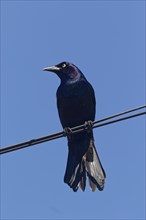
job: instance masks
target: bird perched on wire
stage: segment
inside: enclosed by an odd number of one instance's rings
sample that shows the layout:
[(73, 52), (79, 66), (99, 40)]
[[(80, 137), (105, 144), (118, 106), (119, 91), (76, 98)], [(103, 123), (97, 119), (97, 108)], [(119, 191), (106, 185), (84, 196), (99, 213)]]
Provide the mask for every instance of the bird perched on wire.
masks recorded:
[[(62, 62), (56, 65), (45, 68), (42, 70), (53, 72), (57, 74), (61, 81), (60, 85), (57, 91), (57, 103), (58, 111), (60, 119), (62, 126), (67, 133), (68, 143), (68, 157), (65, 175), (64, 178), (64, 182), (68, 184), (73, 190), (73, 191), (77, 191), (79, 187), (84, 191), (86, 186), (86, 177), (88, 177), (90, 187), (94, 192), (97, 188), (102, 191), (104, 187), (105, 176), (106, 176), (95, 147), (93, 134), (92, 125), (91, 121), (95, 121), (95, 106), (96, 104), (94, 91), (90, 83), (86, 79), (82, 72), (74, 65), (68, 62)], [(72, 133), (71, 128), (85, 123), (86, 130), (76, 134)]]

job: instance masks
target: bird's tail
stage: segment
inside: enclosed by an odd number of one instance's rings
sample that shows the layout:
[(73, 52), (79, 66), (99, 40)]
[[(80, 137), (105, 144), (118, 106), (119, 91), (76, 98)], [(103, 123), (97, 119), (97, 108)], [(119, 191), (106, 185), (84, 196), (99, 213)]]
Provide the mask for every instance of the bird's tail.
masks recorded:
[[(91, 186), (92, 191), (95, 191), (97, 187), (99, 190), (103, 190), (104, 186), (105, 176), (106, 178), (105, 172), (103, 168), (96, 150), (95, 147), (93, 138), (89, 138), (88, 146), (87, 150), (85, 150), (85, 152), (79, 150), (79, 142), (78, 145), (73, 144), (74, 146), (69, 147), (69, 152), (66, 170), (64, 178), (64, 182), (68, 184), (74, 191), (77, 191), (79, 187), (84, 191), (86, 186), (86, 176), (88, 177), (90, 188)], [(81, 149), (86, 149), (85, 144), (87, 144), (82, 142), (80, 148)], [(84, 146), (84, 147), (81, 146), (85, 145)]]
[(88, 178), (90, 187), (91, 187), (92, 191), (95, 191), (97, 187), (100, 191), (104, 189), (104, 184), (106, 175), (96, 150), (93, 139), (92, 140), (91, 138), (90, 143), (88, 150), (86, 154), (86, 158), (85, 165)]

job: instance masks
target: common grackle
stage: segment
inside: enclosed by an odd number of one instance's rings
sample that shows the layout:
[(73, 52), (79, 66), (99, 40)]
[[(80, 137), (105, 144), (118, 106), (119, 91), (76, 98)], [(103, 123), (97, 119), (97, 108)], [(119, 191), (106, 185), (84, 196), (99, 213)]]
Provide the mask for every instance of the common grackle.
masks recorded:
[(88, 177), (90, 187), (94, 192), (98, 188), (99, 190), (103, 190), (105, 177), (106, 176), (95, 147), (93, 133), (92, 129), (88, 129), (80, 133), (75, 134), (71, 132), (70, 128), (75, 126), (80, 125), (85, 123), (89, 125), (91, 121), (95, 121), (95, 106), (96, 104), (94, 91), (90, 83), (86, 79), (82, 72), (74, 65), (68, 62), (63, 62), (57, 65), (45, 68), (43, 70), (54, 72), (57, 74), (61, 81), (60, 85), (57, 91), (57, 103), (58, 111), (61, 123), (63, 128), (67, 131), (68, 145), (68, 157), (65, 175), (64, 178), (64, 182), (68, 184), (73, 190), (73, 191), (77, 191), (79, 187), (84, 191), (86, 186), (86, 177)]

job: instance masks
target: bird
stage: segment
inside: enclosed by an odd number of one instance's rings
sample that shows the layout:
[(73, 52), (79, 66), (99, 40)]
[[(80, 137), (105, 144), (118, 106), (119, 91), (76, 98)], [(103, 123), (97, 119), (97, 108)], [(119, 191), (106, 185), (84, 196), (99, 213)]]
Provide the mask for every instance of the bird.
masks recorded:
[[(56, 65), (47, 67), (42, 70), (47, 71), (54, 72), (60, 79), (60, 84), (58, 88), (56, 93), (57, 99), (57, 105), (60, 121), (64, 130), (67, 134), (68, 146), (68, 155), (66, 169), (64, 177), (64, 182), (70, 186), (75, 193), (79, 188), (83, 191), (85, 191), (86, 185), (86, 180), (88, 177), (89, 186), (94, 193), (97, 189), (101, 191), (104, 189), (104, 186), (106, 175), (95, 147), (93, 134), (92, 123), (95, 119), (96, 105), (95, 95), (94, 90), (92, 86), (87, 80), (84, 75), (79, 68), (70, 62), (65, 61)], [(82, 124), (88, 125), (89, 129), (85, 129), (83, 132), (77, 133), (72, 132), (71, 128)]]

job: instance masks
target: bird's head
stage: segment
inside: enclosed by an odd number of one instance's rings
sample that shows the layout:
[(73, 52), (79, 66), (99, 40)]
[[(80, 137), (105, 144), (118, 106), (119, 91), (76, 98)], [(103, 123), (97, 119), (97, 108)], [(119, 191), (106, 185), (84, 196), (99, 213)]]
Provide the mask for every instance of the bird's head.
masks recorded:
[(46, 71), (50, 71), (56, 73), (61, 80), (62, 83), (72, 84), (72, 83), (76, 82), (82, 78), (84, 78), (83, 74), (82, 73), (75, 65), (68, 62), (62, 62), (54, 66), (47, 67), (42, 70)]

